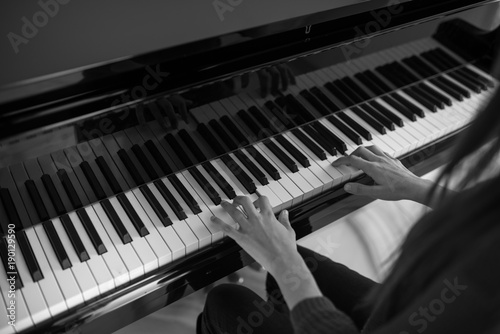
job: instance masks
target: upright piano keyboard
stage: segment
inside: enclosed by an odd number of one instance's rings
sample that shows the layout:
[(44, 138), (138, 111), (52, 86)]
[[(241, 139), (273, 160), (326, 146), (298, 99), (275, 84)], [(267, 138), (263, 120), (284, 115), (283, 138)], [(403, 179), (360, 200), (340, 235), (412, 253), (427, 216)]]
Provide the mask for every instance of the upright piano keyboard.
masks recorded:
[[(494, 91), (498, 83), (484, 68), (485, 56), (467, 60), (434, 38), (426, 37), (296, 75), (295, 82), (284, 89), (264, 97), (257, 91), (248, 89), (203, 103), (196, 103), (189, 109), (187, 122), (181, 120), (163, 124), (153, 117), (124, 126), (107, 135), (79, 139), (77, 143), (6, 165), (0, 165), (0, 255), (4, 263), (0, 271), (0, 311), (7, 315), (9, 303), (8, 291), (16, 288), (16, 327), (10, 326), (8, 317), (0, 316), (0, 333), (45, 331), (96, 330), (109, 317), (134, 314), (133, 309), (149, 302), (148, 313), (251, 262), (209, 219), (213, 215), (231, 221), (218, 204), (242, 194), (254, 199), (264, 195), (268, 197), (276, 213), (289, 208), (295, 227), (308, 221), (307, 217), (332, 202), (326, 196), (347, 197), (340, 187), (349, 180), (370, 181), (361, 171), (349, 166), (334, 167), (330, 164), (341, 156), (350, 154), (361, 145), (376, 145), (391, 156), (415, 166), (418, 153), (429, 158), (440, 152), (442, 143), (449, 141), (469, 124)], [(153, 101), (130, 106), (131, 113), (152, 111), (163, 97)], [(99, 116), (100, 122), (110, 122), (122, 114), (110, 112)], [(9, 258), (12, 250), (10, 234), (15, 234), (15, 268)], [(104, 331), (118, 328), (111, 324)], [(9, 281), (12, 271), (16, 281)]]

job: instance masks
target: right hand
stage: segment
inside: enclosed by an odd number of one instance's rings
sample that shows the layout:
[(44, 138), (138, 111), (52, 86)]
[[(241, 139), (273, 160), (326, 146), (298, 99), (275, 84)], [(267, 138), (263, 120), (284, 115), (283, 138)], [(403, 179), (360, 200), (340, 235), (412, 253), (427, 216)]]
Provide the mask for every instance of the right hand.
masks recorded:
[(432, 186), (432, 182), (423, 179), (417, 176), (410, 171), (397, 159), (393, 158), (376, 146), (359, 146), (350, 156), (342, 157), (332, 163), (333, 166), (348, 165), (362, 170), (375, 181), (376, 185), (370, 186), (354, 183), (347, 183), (343, 188), (348, 192), (352, 194), (373, 197), (371, 198), (386, 200), (398, 200), (407, 199), (416, 201), (420, 203), (425, 203), (428, 191)]

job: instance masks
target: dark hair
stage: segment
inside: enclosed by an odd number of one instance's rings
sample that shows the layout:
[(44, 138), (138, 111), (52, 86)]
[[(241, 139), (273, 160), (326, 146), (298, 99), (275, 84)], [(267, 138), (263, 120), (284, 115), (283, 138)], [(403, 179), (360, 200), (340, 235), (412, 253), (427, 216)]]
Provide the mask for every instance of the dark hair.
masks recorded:
[[(485, 247), (498, 247), (500, 240), (500, 174), (499, 170), (500, 136), (500, 90), (497, 91), (487, 105), (476, 117), (457, 142), (448, 163), (443, 169), (437, 180), (449, 186), (451, 180), (458, 181), (455, 187), (458, 193), (441, 199), (436, 209), (418, 221), (408, 235), (400, 250), (401, 252), (385, 282), (368, 296), (368, 303), (376, 307), (386, 307), (388, 316), (393, 315), (410, 300), (412, 300), (450, 264), (459, 261), (467, 263), (485, 252)], [(428, 196), (439, 196), (434, 188)], [(465, 173), (461, 170), (465, 163), (467, 167)]]

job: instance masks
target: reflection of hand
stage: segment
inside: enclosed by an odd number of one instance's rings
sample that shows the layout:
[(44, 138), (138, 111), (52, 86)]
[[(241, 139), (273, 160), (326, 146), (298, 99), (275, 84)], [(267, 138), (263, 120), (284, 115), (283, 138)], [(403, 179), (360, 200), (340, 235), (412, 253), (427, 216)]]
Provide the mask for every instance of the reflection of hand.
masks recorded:
[(178, 126), (178, 119), (179, 117), (187, 123), (188, 121), (188, 108), (193, 102), (179, 95), (175, 94), (164, 98), (159, 99), (158, 101), (154, 102), (156, 105), (149, 108), (154, 118), (163, 128), (168, 129), (166, 128), (176, 129)]
[(274, 94), (282, 90), (286, 90), (289, 84), (295, 84), (296, 82), (294, 75), (291, 69), (287, 64), (281, 64), (276, 66), (265, 69), (259, 70), (258, 74), (261, 90), (261, 95), (264, 99), (269, 93)]
[(340, 158), (333, 162), (333, 166), (348, 165), (362, 170), (374, 180), (376, 185), (372, 186), (368, 186), (356, 183), (348, 183), (345, 187), (346, 191), (353, 194), (372, 197), (377, 199), (390, 200), (397, 200), (408, 199), (416, 201), (420, 203), (424, 203), (429, 190), (432, 186), (432, 182), (420, 178), (407, 169), (399, 160), (391, 157), (376, 146), (365, 147), (361, 146), (354, 151), (350, 156)]
[[(218, 218), (214, 216), (212, 221), (222, 229), (229, 237), (233, 239), (251, 256), (268, 270), (272, 272), (277, 259), (282, 259), (297, 252), (295, 233), (290, 224), (287, 210), (282, 211), (278, 221), (274, 216), (271, 205), (267, 197), (262, 196), (253, 203), (248, 197), (243, 196), (239, 196), (234, 199), (232, 204), (227, 202), (222, 202), (222, 206), (228, 213), (239, 225), (239, 230)], [(236, 207), (242, 206), (246, 215)]]

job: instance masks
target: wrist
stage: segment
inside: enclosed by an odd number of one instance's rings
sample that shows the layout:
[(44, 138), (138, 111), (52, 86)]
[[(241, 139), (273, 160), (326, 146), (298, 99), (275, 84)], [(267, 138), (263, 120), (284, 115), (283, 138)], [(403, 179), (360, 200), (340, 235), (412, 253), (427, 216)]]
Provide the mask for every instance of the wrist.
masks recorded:
[(273, 262), (269, 264), (268, 268), (266, 268), (270, 274), (276, 277), (279, 275), (284, 273), (294, 267), (305, 267), (307, 270), (307, 267), (304, 261), (298, 251), (294, 250), (285, 254), (281, 254), (273, 260)]
[(435, 183), (429, 180), (418, 178), (415, 183), (412, 184), (410, 189), (408, 189), (408, 193), (409, 195), (407, 199), (414, 201), (421, 204), (425, 204), (428, 200), (428, 196), (430, 191), (434, 184)]

